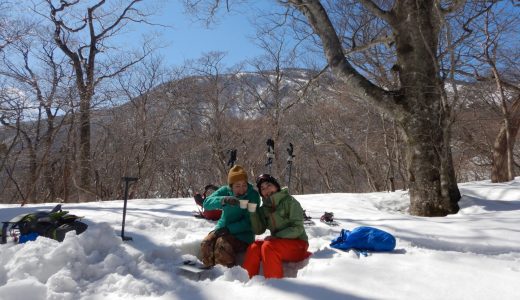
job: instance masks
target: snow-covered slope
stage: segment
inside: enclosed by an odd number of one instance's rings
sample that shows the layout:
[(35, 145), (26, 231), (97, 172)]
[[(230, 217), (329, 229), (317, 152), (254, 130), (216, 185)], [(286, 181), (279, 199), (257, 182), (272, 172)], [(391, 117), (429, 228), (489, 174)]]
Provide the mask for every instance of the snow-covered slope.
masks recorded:
[[(197, 255), (202, 238), (212, 229), (214, 223), (192, 217), (194, 202), (190, 199), (145, 199), (129, 201), (125, 233), (134, 240), (122, 243), (120, 236), (123, 201), (116, 201), (73, 204), (64, 204), (64, 208), (74, 214), (83, 216), (89, 227), (87, 231), (78, 236), (70, 232), (63, 243), (44, 238), (24, 244), (15, 245), (11, 242), (0, 246), (0, 299), (259, 299), (520, 299), (520, 226), (520, 176), (515, 181), (504, 184), (493, 184), (486, 182), (459, 184), (463, 196), (460, 213), (442, 218), (428, 218), (411, 216), (405, 213), (409, 200), (407, 192), (358, 194), (328, 194), (295, 196), (317, 223), (307, 228), (312, 256), (306, 261), (284, 265), (288, 277), (280, 280), (265, 280), (261, 275), (249, 280), (245, 271), (239, 267), (229, 269), (217, 266), (197, 281), (182, 273), (177, 267), (183, 260)], [(328, 247), (331, 240), (339, 235), (340, 229), (351, 229), (362, 225), (374, 226), (394, 234), (398, 240), (396, 250), (391, 253), (372, 253), (366, 257), (358, 257), (353, 251), (343, 252)], [(0, 220), (7, 220), (16, 215), (38, 209), (51, 209), (55, 204), (23, 206), (0, 205)], [(319, 222), (319, 217), (326, 211), (333, 211), (341, 226), (331, 227)]]

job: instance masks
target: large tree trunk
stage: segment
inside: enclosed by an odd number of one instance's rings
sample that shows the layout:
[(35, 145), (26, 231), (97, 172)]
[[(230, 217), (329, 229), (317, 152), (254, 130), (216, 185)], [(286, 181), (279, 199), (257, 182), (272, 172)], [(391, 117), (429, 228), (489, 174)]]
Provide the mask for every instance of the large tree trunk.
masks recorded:
[(397, 121), (403, 130), (407, 147), (407, 155), (408, 175), (410, 182), (411, 213), (415, 215), (428, 216), (441, 216), (459, 211), (457, 203), (460, 197), (456, 183), (451, 156), (450, 143), (450, 123), (449, 119), (450, 109), (442, 102), (443, 90), (443, 85), (438, 75), (438, 64), (436, 56), (440, 22), (439, 13), (434, 6), (434, 0), (419, 1), (411, 0), (405, 0), (397, 3), (394, 9), (396, 20), (392, 25), (396, 39), (397, 57), (396, 67), (399, 73), (403, 105), (399, 110)]
[[(80, 186), (86, 192), (90, 191), (91, 187), (91, 165), (90, 142), (91, 135), (90, 120), (90, 110), (91, 96), (85, 96), (85, 99), (81, 99), (80, 108), (79, 141), (80, 143), (79, 148)], [(85, 193), (85, 197), (90, 198), (86, 195)], [(86, 198), (81, 200), (87, 200)]]
[(507, 127), (504, 121), (501, 127), (499, 133), (496, 138), (493, 149), (493, 161), (491, 177), (491, 182), (504, 182), (513, 180), (515, 175), (514, 170), (514, 164), (512, 156), (511, 154), (514, 148), (516, 137), (520, 127), (520, 95), (512, 105), (510, 113), (509, 131), (510, 141), (508, 150), (507, 135)]
[(450, 111), (442, 97), (444, 92), (442, 83), (438, 75), (437, 46), (442, 14), (439, 8), (435, 7), (436, 0), (398, 0), (391, 11), (384, 11), (368, 0), (363, 1), (376, 15), (388, 22), (394, 32), (397, 51), (397, 62), (393, 69), (399, 72), (401, 88), (397, 91), (387, 91), (373, 84), (355, 70), (345, 57), (342, 45), (324, 9), (319, 0), (291, 0), (292, 4), (305, 15), (316, 33), (320, 36), (327, 61), (334, 74), (345, 83), (352, 97), (369, 103), (377, 107), (392, 117), (398, 123), (407, 143), (407, 166), (410, 185), (410, 214), (422, 216), (444, 216), (458, 211), (458, 203), (460, 196), (453, 167), (450, 146)]

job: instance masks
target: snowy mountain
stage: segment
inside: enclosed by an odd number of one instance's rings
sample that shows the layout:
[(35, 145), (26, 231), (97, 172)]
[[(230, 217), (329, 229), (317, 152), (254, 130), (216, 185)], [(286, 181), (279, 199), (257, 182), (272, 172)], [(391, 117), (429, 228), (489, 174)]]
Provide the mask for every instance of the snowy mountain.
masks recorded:
[[(70, 232), (62, 243), (44, 238), (22, 244), (9, 243), (0, 246), (0, 299), (230, 299), (520, 299), (518, 284), (520, 280), (520, 232), (517, 227), (520, 216), (520, 176), (515, 181), (495, 185), (487, 181), (459, 184), (462, 195), (460, 213), (442, 218), (430, 218), (411, 216), (406, 213), (409, 202), (408, 192), (353, 194), (320, 194), (295, 196), (317, 224), (306, 228), (313, 255), (306, 261), (284, 265), (287, 278), (266, 281), (262, 275), (249, 280), (246, 272), (239, 266), (229, 269), (218, 266), (202, 276), (200, 281), (177, 268), (183, 261), (197, 256), (201, 239), (213, 228), (214, 223), (192, 217), (195, 203), (189, 198), (167, 199), (143, 199), (129, 201), (125, 232), (134, 241), (122, 242), (120, 236), (123, 204), (122, 200), (74, 204), (64, 204), (64, 208), (74, 214), (83, 216), (89, 227), (81, 236)], [(333, 249), (329, 245), (330, 241), (339, 235), (341, 229), (351, 229), (363, 225), (373, 226), (392, 233), (397, 239), (397, 249), (391, 253), (371, 253), (366, 257)], [(55, 203), (25, 206), (0, 205), (0, 220), (5, 221), (21, 213), (51, 209)], [(333, 211), (340, 226), (331, 227), (319, 222), (319, 217), (326, 211)]]

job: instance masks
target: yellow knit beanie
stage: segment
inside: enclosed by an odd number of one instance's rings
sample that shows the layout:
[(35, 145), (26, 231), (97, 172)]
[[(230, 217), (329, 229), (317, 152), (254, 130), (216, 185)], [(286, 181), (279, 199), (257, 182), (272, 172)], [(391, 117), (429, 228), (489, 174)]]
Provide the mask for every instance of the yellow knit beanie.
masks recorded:
[(247, 182), (248, 179), (247, 174), (243, 168), (243, 167), (239, 165), (234, 165), (230, 170), (228, 174), (228, 183), (230, 186), (237, 182), (241, 180), (245, 180)]

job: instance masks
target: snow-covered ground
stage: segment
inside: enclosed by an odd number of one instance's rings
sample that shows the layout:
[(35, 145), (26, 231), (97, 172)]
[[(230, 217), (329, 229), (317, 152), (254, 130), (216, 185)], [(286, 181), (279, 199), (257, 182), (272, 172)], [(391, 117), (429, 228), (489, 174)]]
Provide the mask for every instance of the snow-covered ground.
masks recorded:
[[(63, 243), (44, 238), (18, 245), (11, 242), (0, 246), (0, 299), (227, 299), (327, 299), (520, 299), (520, 176), (515, 181), (503, 184), (492, 184), (487, 181), (459, 184), (462, 195), (459, 214), (441, 218), (416, 217), (406, 214), (409, 198), (407, 192), (356, 194), (328, 194), (295, 196), (317, 223), (307, 228), (312, 256), (306, 261), (284, 265), (288, 278), (277, 280), (265, 280), (261, 275), (249, 280), (246, 271), (239, 267), (229, 269), (219, 266), (209, 271), (198, 281), (178, 268), (182, 261), (197, 256), (201, 239), (213, 228), (214, 223), (192, 217), (195, 205), (192, 199), (146, 199), (129, 201), (125, 232), (134, 241), (122, 242), (120, 236), (123, 201), (114, 201), (74, 204), (64, 204), (64, 209), (82, 217), (89, 226), (86, 232), (78, 236), (70, 232)], [(337, 236), (342, 228), (350, 230), (361, 225), (373, 226), (391, 232), (397, 239), (396, 251), (389, 253), (372, 253), (366, 257), (329, 248), (330, 241)], [(0, 205), (0, 220), (5, 221), (16, 215), (37, 209), (50, 210), (55, 204), (50, 204), (24, 206)], [(341, 226), (331, 227), (319, 222), (319, 217), (326, 211), (333, 211)]]

